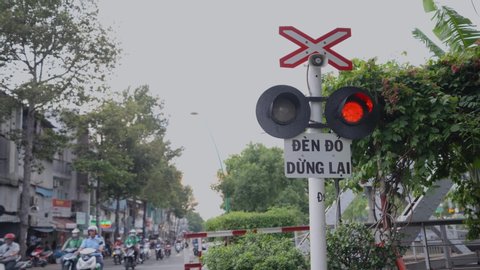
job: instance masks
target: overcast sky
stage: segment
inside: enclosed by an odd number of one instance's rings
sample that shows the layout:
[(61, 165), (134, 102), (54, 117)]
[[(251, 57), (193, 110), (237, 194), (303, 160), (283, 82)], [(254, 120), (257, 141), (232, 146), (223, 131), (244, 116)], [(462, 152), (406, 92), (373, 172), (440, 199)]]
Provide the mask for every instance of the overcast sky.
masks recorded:
[[(292, 26), (315, 39), (336, 28), (351, 28), (352, 36), (332, 48), (347, 59), (357, 58), (366, 59), (377, 57), (381, 63), (391, 59), (418, 65), (424, 63), (430, 54), (423, 44), (413, 38), (411, 32), (416, 26), (433, 38), (431, 31), (433, 25), (430, 20), (431, 14), (424, 14), (421, 0), (395, 0), (329, 1), (243, 0), (239, 1), (217, 0), (178, 0), (174, 1), (160, 0), (101, 0), (99, 5), (101, 20), (105, 26), (111, 26), (123, 52), (123, 56), (110, 84), (113, 90), (117, 91), (146, 84), (150, 86), (151, 91), (165, 102), (165, 113), (168, 117), (167, 137), (174, 147), (184, 147), (185, 151), (175, 162), (178, 169), (183, 172), (183, 183), (192, 186), (198, 205), (197, 210), (205, 220), (222, 213), (220, 196), (209, 187), (216, 182), (216, 171), (220, 169), (221, 161), (241, 152), (250, 142), (283, 148), (283, 141), (265, 134), (256, 121), (255, 108), (258, 97), (267, 89), (274, 85), (285, 84), (293, 86), (307, 94), (306, 83), (306, 65), (301, 65), (295, 68), (280, 68), (278, 60), (299, 47), (279, 34), (279, 26)], [(473, 3), (480, 11), (480, 0), (452, 0), (439, 3), (449, 6), (478, 25), (480, 16), (474, 10)], [(327, 65), (322, 72), (334, 72), (335, 68)]]

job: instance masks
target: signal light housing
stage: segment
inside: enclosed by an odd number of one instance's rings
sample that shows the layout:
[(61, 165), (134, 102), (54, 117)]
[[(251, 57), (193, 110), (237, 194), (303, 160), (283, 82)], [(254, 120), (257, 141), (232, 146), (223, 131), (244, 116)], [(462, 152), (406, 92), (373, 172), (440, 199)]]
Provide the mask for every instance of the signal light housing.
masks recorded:
[(256, 109), (256, 117), (260, 125), (266, 133), (274, 137), (288, 139), (296, 136), (305, 131), (308, 126), (310, 117), (310, 105), (307, 99), (302, 92), (292, 86), (284, 85), (277, 85), (266, 90), (260, 97), (257, 102)]
[(326, 121), (329, 128), (341, 137), (349, 139), (360, 139), (369, 135), (374, 129), (380, 117), (380, 111), (379, 107), (372, 96), (364, 89), (356, 87), (342, 87), (330, 95), (326, 103), (325, 112)]

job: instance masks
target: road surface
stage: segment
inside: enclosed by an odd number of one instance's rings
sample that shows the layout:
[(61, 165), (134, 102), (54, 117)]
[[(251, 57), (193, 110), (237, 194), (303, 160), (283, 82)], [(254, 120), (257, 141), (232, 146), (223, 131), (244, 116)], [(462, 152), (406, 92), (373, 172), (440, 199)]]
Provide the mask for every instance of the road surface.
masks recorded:
[[(135, 270), (184, 270), (184, 258), (183, 251), (177, 254), (173, 248), (172, 254), (169, 258), (165, 258), (161, 260), (156, 261), (154, 256), (152, 256), (142, 264), (136, 265)], [(104, 270), (124, 270), (124, 265), (115, 265), (112, 258), (105, 258)], [(29, 268), (32, 270), (61, 270), (61, 264), (50, 264), (43, 268), (39, 267)]]

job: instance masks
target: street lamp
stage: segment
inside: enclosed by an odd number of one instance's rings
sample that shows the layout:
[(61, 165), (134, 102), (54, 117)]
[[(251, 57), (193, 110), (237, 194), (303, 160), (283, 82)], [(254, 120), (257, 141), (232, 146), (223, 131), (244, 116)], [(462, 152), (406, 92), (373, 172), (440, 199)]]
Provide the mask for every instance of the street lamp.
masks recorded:
[[(222, 175), (225, 175), (225, 171), (224, 171), (222, 159), (221, 159), (218, 148), (212, 133), (208, 126), (206, 122), (204, 121), (205, 126), (208, 132), (213, 145), (216, 153), (221, 171)], [(226, 194), (225, 203), (225, 211), (228, 213), (230, 210), (230, 206), (229, 204), (230, 198), (228, 194)], [(200, 114), (197, 112), (191, 112), (190, 115), (194, 116), (198, 116)]]
[[(212, 133), (207, 124), (205, 122), (205, 125), (209, 134), (210, 138), (215, 149), (216, 153), (219, 163), (220, 168), (222, 173), (224, 173), (223, 164), (222, 160), (220, 156), (218, 148)], [(191, 112), (190, 114), (194, 116), (196, 116), (200, 114), (197, 112)]]

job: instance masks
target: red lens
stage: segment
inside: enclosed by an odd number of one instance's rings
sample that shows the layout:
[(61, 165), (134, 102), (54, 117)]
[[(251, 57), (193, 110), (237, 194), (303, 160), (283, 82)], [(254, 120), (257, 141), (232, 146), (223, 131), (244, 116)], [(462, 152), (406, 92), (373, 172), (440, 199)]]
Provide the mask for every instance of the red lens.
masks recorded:
[(368, 112), (372, 112), (373, 108), (373, 102), (370, 97), (366, 95), (363, 93), (356, 93), (354, 96), (359, 99), (363, 101), (366, 106), (368, 110)]
[(344, 104), (344, 105), (341, 111), (342, 118), (348, 123), (351, 124), (355, 124), (357, 123), (363, 118), (364, 114), (364, 110), (360, 104), (358, 102), (354, 101), (349, 101)]

